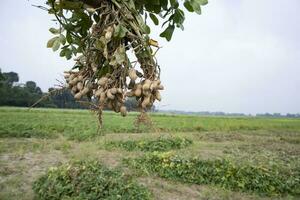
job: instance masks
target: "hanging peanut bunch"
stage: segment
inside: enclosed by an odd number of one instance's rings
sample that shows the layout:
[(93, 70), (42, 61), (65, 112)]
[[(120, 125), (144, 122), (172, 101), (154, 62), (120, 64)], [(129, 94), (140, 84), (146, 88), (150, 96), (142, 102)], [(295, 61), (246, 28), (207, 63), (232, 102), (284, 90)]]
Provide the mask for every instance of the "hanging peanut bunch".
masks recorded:
[[(66, 87), (70, 89), (76, 100), (79, 100), (85, 97), (96, 102), (100, 125), (102, 124), (102, 109), (108, 108), (118, 113), (120, 112), (122, 116), (126, 116), (127, 112), (124, 102), (127, 97), (135, 97), (142, 113), (153, 106), (155, 101), (161, 101), (161, 97), (160, 90), (164, 89), (160, 79), (160, 69), (156, 59), (155, 55), (159, 47), (157, 42), (149, 37), (150, 29), (146, 23), (149, 16), (156, 26), (160, 23), (158, 17), (167, 20), (162, 24), (167, 26), (160, 36), (170, 40), (176, 26), (183, 29), (184, 13), (180, 8), (180, 4), (175, 0), (147, 0), (147, 1), (135, 0), (48, 0), (46, 4), (50, 6), (48, 13), (55, 15), (55, 20), (59, 22), (59, 29), (51, 28), (50, 31), (57, 36), (48, 41), (47, 47), (51, 48), (55, 51), (61, 48), (60, 55), (69, 59), (75, 56), (75, 64), (71, 71), (65, 71)], [(183, 5), (188, 11), (193, 12), (201, 13), (201, 6), (206, 4), (207, 0), (186, 0)]]

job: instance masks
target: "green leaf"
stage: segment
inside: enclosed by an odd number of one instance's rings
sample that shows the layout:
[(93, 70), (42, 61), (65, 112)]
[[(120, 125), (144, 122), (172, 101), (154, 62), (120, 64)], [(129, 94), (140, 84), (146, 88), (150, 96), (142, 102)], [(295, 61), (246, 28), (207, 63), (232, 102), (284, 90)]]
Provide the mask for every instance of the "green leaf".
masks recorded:
[(179, 4), (177, 0), (170, 0), (171, 7), (176, 8), (178, 8)]
[(160, 4), (163, 9), (166, 10), (168, 9), (168, 0), (160, 0)]
[(56, 34), (56, 35), (61, 33), (61, 29), (50, 28), (49, 30), (52, 34)]
[(102, 67), (101, 68), (99, 72), (99, 77), (103, 77), (104, 76), (111, 71), (111, 67), (109, 65), (105, 65)]
[(184, 30), (184, 26), (181, 24), (177, 24), (177, 27), (181, 29), (183, 32)]
[(116, 26), (114, 32), (114, 37), (116, 38), (120, 38), (120, 39), (126, 36), (127, 31), (128, 32), (127, 28), (123, 26), (120, 24)]
[(66, 35), (66, 39), (69, 44), (70, 44), (74, 41), (73, 40), (72, 36), (69, 31), (67, 31)]
[(107, 44), (107, 42), (104, 36), (101, 36), (99, 40), (98, 38), (95, 43), (95, 48), (99, 50), (102, 50), (102, 52), (105, 48)]
[(150, 34), (151, 32), (151, 30), (149, 26), (145, 24), (144, 29), (146, 33), (146, 34)]
[(65, 56), (67, 60), (71, 59), (72, 57), (72, 50), (68, 49), (66, 49)]
[(60, 53), (60, 56), (63, 57), (64, 57), (67, 49), (62, 49)]
[(72, 58), (72, 54), (73, 52), (69, 47), (68, 49), (68, 45), (61, 48), (63, 49), (61, 50), (60, 55), (62, 57), (66, 57), (67, 61), (68, 60)]
[(149, 3), (147, 4), (151, 3), (153, 5), (160, 5), (160, 0), (152, 0), (147, 2)]
[(74, 2), (66, 0), (62, 1), (60, 1), (59, 6), (58, 4), (59, 8), (63, 9), (72, 10), (76, 10), (84, 7), (82, 6), (85, 5), (81, 2)]
[(150, 27), (145, 24), (144, 19), (140, 16), (142, 15), (137, 15), (136, 17), (140, 28), (145, 32), (143, 33), (149, 34), (151, 30)]
[(193, 8), (191, 4), (191, 2), (186, 0), (184, 3), (184, 7), (190, 12), (194, 12)]
[(60, 34), (59, 39), (61, 44), (64, 45), (65, 45), (66, 41), (66, 37), (62, 34)]
[(167, 41), (170, 41), (172, 37), (175, 27), (174, 25), (169, 25), (165, 30), (165, 31), (160, 34), (160, 36), (166, 38)]
[(126, 60), (126, 56), (125, 47), (123, 46), (121, 46), (117, 48), (113, 55), (113, 60), (112, 58), (109, 64), (116, 67), (119, 65), (123, 64)]
[(159, 20), (158, 19), (154, 14), (150, 13), (149, 15), (154, 24), (157, 25), (159, 24)]
[(151, 1), (151, 4), (145, 4), (145, 7), (147, 11), (153, 12), (157, 14), (159, 14), (161, 10), (161, 6), (156, 4), (153, 4)]
[(59, 49), (60, 45), (61, 44), (59, 39), (56, 39), (53, 44), (52, 49), (53, 51), (57, 51)]
[(184, 12), (180, 9), (176, 9), (174, 15), (173, 20), (176, 24), (181, 25), (182, 25), (185, 19)]
[(54, 44), (54, 42), (58, 39), (60, 38), (57, 36), (52, 38), (47, 42), (47, 48), (52, 48)]
[(135, 8), (135, 4), (133, 0), (128, 0), (127, 3), (128, 6), (130, 10), (137, 10)]
[(197, 0), (201, 6), (202, 4), (203, 6), (208, 4), (208, 0)]
[(126, 59), (125, 49), (124, 46), (120, 46), (116, 51), (114, 54), (116, 61), (118, 64), (122, 64)]
[(200, 5), (201, 5), (199, 1), (200, 0), (191, 0), (190, 3), (190, 4), (195, 12), (200, 15), (201, 13), (201, 9)]
[(78, 52), (78, 48), (77, 50), (76, 47), (73, 45), (71, 45), (71, 47), (73, 55), (75, 55), (76, 56)]

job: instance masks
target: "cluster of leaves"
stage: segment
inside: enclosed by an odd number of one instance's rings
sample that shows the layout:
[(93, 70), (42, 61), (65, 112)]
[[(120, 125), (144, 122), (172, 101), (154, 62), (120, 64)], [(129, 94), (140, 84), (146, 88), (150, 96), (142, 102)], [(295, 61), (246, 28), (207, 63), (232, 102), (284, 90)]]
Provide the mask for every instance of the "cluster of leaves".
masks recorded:
[(112, 170), (105, 167), (96, 161), (83, 161), (70, 164), (66, 164), (59, 167), (51, 167), (46, 174), (41, 177), (34, 183), (33, 188), (37, 199), (42, 200), (46, 200), (53, 199), (51, 200), (71, 199), (75, 200), (110, 199), (151, 199), (151, 194), (145, 187), (141, 186), (134, 182), (128, 177), (116, 169)]
[(108, 148), (109, 147), (116, 147), (124, 149), (128, 151), (133, 151), (137, 150), (144, 151), (148, 151), (152, 152), (157, 151), (163, 152), (161, 151), (166, 151), (174, 149), (179, 149), (184, 148), (192, 144), (192, 141), (188, 139), (185, 138), (175, 137), (166, 138), (162, 137), (157, 138), (159, 139), (153, 140), (146, 140), (130, 141), (132, 140), (126, 141), (120, 141), (107, 143)]
[[(47, 47), (52, 49), (54, 51), (61, 49), (60, 54), (61, 57), (64, 57), (69, 60), (70, 59), (78, 54), (83, 53), (83, 49), (85, 45), (84, 40), (88, 35), (89, 31), (91, 27), (94, 22), (91, 14), (82, 8), (82, 5), (77, 2), (67, 1), (61, 1), (64, 3), (60, 4), (55, 3), (55, 0), (48, 0), (47, 3), (50, 7), (48, 10), (49, 14), (55, 15), (56, 19), (55, 20), (59, 22), (59, 28), (50, 28), (49, 31), (56, 36), (50, 39), (47, 43)], [(70, 9), (73, 12), (67, 17), (65, 12)]]
[(170, 41), (176, 27), (184, 30), (183, 24), (185, 20), (185, 14), (182, 7), (184, 7), (190, 12), (194, 12), (200, 15), (201, 13), (201, 6), (207, 5), (208, 1), (206, 0), (185, 0), (182, 6), (179, 1), (175, 0), (144, 0), (142, 1), (135, 1), (136, 8), (140, 13), (145, 15), (145, 20), (149, 16), (155, 25), (159, 25), (161, 19), (162, 21), (162, 27), (167, 26), (164, 30), (160, 35), (160, 36), (165, 38), (168, 41)]
[(247, 192), (255, 192), (261, 195), (281, 195), (288, 194), (298, 196), (300, 195), (300, 171), (293, 172), (293, 174), (283, 174), (277, 169), (268, 169), (261, 166), (241, 165), (237, 165), (227, 160), (203, 160), (195, 158), (193, 159), (185, 159), (170, 153), (161, 153), (156, 152), (144, 155), (143, 157), (131, 160), (126, 158), (125, 161), (130, 166), (137, 169), (142, 170), (147, 173), (155, 173), (161, 177), (189, 183), (202, 184), (212, 184), (221, 186), (221, 187), (233, 190), (237, 190)]
[[(91, 8), (95, 8), (100, 7), (100, 2), (98, 5), (96, 0), (85, 1), (81, 0), (61, 0), (61, 4), (56, 4), (54, 0), (48, 0), (47, 4), (52, 8), (48, 9), (49, 14), (54, 14), (57, 20), (60, 24), (60, 28), (51, 28), (48, 30), (56, 36), (49, 40), (47, 46), (55, 51), (56, 51), (61, 47), (60, 56), (70, 59), (74, 55), (78, 53), (82, 53), (85, 38), (87, 37), (91, 28), (94, 23), (98, 23), (101, 18), (99, 14), (94, 12)], [(147, 24), (149, 17), (155, 25), (160, 25), (160, 21), (162, 21), (162, 27), (167, 26), (160, 35), (170, 41), (176, 27), (179, 28), (184, 29), (183, 25), (185, 20), (185, 14), (183, 10), (183, 6), (188, 12), (194, 12), (201, 15), (201, 7), (207, 4), (209, 0), (185, 0), (182, 5), (178, 0), (127, 0), (128, 4), (142, 16), (143, 16)], [(145, 24), (144, 28), (147, 34), (151, 33), (150, 27)], [(124, 34), (125, 29), (120, 29), (120, 35)], [(67, 11), (71, 13), (67, 15), (63, 13)], [(121, 0), (114, 0), (118, 3)]]

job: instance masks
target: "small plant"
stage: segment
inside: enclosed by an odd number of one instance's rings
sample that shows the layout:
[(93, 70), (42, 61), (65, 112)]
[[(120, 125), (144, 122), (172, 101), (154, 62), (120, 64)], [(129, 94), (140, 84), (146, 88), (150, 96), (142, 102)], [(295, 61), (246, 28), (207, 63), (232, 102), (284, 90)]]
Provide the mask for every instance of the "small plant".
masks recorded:
[(211, 184), (218, 185), (227, 189), (236, 190), (247, 192), (255, 192), (262, 195), (279, 195), (288, 194), (298, 196), (300, 195), (300, 175), (299, 170), (288, 175), (280, 173), (280, 171), (276, 169), (268, 169), (260, 166), (242, 165), (237, 165), (227, 160), (201, 160), (197, 158), (191, 159), (185, 159), (167, 152), (168, 153), (161, 153), (155, 152), (132, 160), (128, 159), (124, 160), (128, 165), (147, 173), (155, 173), (159, 176), (164, 178), (171, 179), (183, 182), (199, 184)]
[(36, 195), (36, 199), (43, 200), (51, 200), (72, 199), (80, 200), (109, 199), (151, 199), (151, 194), (145, 187), (141, 186), (134, 182), (129, 177), (117, 170), (108, 169), (96, 161), (83, 161), (50, 168), (47, 173), (34, 182), (33, 189)]
[(122, 148), (128, 151), (140, 150), (141, 151), (151, 151), (149, 152), (158, 151), (167, 151), (173, 149), (177, 149), (184, 148), (192, 144), (192, 141), (188, 139), (185, 138), (175, 137), (166, 138), (162, 137), (157, 138), (159, 139), (153, 140), (147, 140), (129, 141), (125, 141), (111, 142), (107, 144), (107, 147), (117, 147)]

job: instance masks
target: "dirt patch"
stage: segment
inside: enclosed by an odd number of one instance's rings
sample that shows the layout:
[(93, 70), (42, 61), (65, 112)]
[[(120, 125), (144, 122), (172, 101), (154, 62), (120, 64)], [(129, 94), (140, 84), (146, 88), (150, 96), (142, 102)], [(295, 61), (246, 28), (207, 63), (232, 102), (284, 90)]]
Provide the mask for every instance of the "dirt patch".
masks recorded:
[(194, 200), (199, 199), (200, 195), (201, 188), (200, 187), (196, 188), (190, 185), (185, 185), (172, 182), (166, 181), (160, 178), (153, 178), (147, 177), (149, 178), (139, 178), (138, 181), (146, 186), (150, 189), (151, 189), (154, 195), (154, 199), (161, 200), (185, 200), (183, 199), (190, 200)]
[(31, 188), (33, 182), (51, 166), (56, 165), (65, 161), (66, 160), (63, 155), (60, 151), (54, 151), (49, 153), (27, 153), (20, 155), (9, 153), (0, 155), (0, 164), (1, 168), (0, 181), (0, 199), (13, 199), (16, 197), (21, 196), (25, 199), (32, 199), (33, 193)]
[(211, 133), (199, 134), (198, 135), (198, 139), (204, 141), (225, 142), (223, 141), (245, 141), (246, 139), (247, 138), (243, 135), (239, 133), (219, 133), (209, 132)]
[(102, 162), (104, 164), (109, 167), (115, 167), (119, 165), (123, 157), (123, 152), (117, 151), (108, 151), (102, 148), (101, 144), (93, 142), (84, 142), (80, 143), (75, 143), (73, 144), (73, 148), (69, 149), (68, 153), (64, 155), (66, 155), (70, 160), (98, 160)]
[[(231, 200), (253, 200), (257, 199), (257, 195), (252, 195), (236, 192), (234, 192), (215, 187), (205, 186), (207, 185), (184, 184), (173, 181), (168, 181), (161, 178), (155, 177), (142, 177), (137, 180), (150, 189), (154, 195), (154, 199), (159, 200), (222, 200), (226, 199)], [(263, 200), (264, 198), (259, 197)]]

